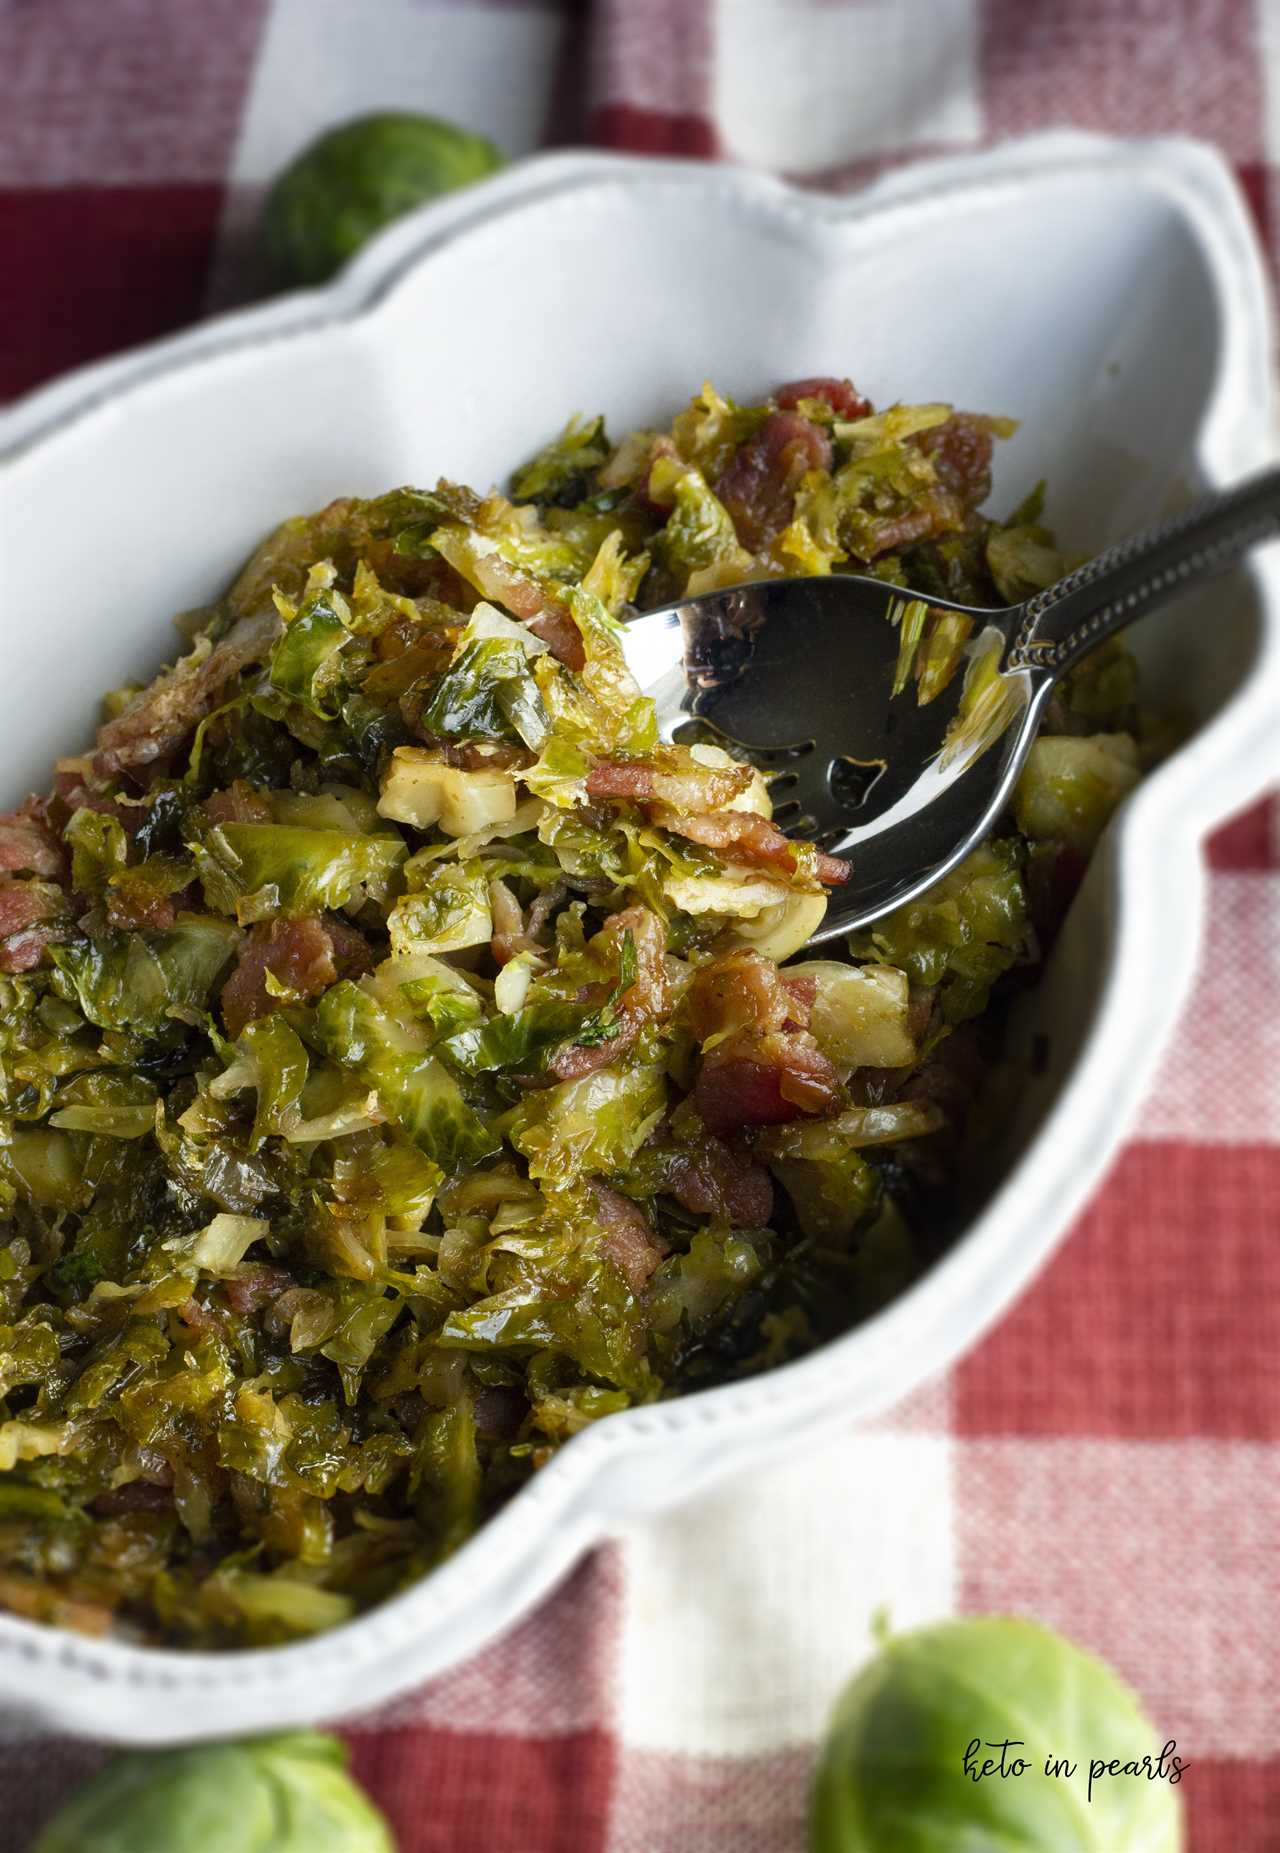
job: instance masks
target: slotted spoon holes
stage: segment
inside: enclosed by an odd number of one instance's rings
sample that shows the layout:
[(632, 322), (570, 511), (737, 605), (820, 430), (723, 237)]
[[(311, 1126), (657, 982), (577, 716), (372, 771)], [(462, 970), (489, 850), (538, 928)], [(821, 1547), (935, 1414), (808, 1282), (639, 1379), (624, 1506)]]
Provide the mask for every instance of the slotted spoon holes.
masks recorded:
[(815, 840), (819, 826), (817, 820), (810, 812), (800, 810), (795, 816), (780, 817), (775, 813), (774, 821), (777, 826), (786, 836), (805, 841)]
[(853, 815), (863, 810), (875, 786), (887, 770), (887, 761), (883, 758), (861, 760), (849, 755), (841, 755), (831, 760), (827, 769), (827, 783), (830, 794), (838, 808), (846, 815)]

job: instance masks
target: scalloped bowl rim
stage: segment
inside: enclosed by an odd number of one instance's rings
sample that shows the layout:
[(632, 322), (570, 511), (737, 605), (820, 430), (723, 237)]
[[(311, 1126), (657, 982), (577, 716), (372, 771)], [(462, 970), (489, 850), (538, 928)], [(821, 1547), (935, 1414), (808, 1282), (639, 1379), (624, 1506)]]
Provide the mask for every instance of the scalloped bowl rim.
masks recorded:
[[(1049, 1256), (1101, 1175), (1145, 1089), (1195, 968), (1203, 880), (1198, 847), (1207, 829), (1264, 789), (1273, 776), (1274, 715), (1280, 680), (1280, 564), (1264, 554), (1248, 568), (1262, 616), (1262, 639), (1251, 670), (1215, 716), (1134, 794), (1101, 849), (1123, 906), (1094, 1026), (1031, 1146), (964, 1235), (918, 1284), (872, 1319), (806, 1357), (750, 1380), (614, 1416), (580, 1433), (450, 1560), (408, 1590), (331, 1633), (300, 1643), (216, 1654), (91, 1640), (20, 1618), (0, 1614), (0, 1699), (66, 1729), (138, 1743), (235, 1734), (338, 1714), (386, 1699), (465, 1657), (534, 1604), (589, 1546), (624, 1524), (780, 1450), (793, 1435), (831, 1430), (886, 1406), (948, 1365), (994, 1321)], [(1054, 134), (899, 170), (854, 197), (820, 197), (746, 170), (594, 154), (541, 155), (387, 228), (332, 285), (207, 322), (191, 332), (69, 374), (0, 416), (0, 458), (17, 471), (31, 448), (74, 442), (77, 428), (125, 396), (244, 347), (259, 347), (375, 313), (405, 279), (472, 228), (554, 195), (602, 186), (700, 188), (709, 199), (815, 234), (832, 227), (1021, 188), (1042, 176), (1105, 169), (1149, 181), (1179, 205), (1215, 283), (1222, 320), (1217, 374), (1195, 451), (1203, 480), (1223, 483), (1272, 457), (1269, 306), (1260, 263), (1234, 184), (1216, 152), (1184, 138), (1151, 141)], [(688, 1444), (682, 1477), (663, 1482), (667, 1443), (678, 1435)]]

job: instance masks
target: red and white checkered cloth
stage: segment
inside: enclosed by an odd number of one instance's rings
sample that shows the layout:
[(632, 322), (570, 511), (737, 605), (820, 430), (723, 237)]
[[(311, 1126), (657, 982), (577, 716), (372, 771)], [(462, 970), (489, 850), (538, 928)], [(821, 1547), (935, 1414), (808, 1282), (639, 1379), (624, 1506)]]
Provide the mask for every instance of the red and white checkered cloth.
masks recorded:
[[(1274, 810), (1259, 806), (1213, 838), (1207, 945), (1195, 996), (1132, 1140), (1080, 1226), (1024, 1301), (964, 1364), (888, 1419), (599, 1550), (537, 1614), (469, 1664), (348, 1730), (357, 1769), (394, 1821), (405, 1853), (788, 1853), (801, 1847), (812, 1750), (838, 1685), (866, 1653), (871, 1612), (886, 1604), (897, 1626), (955, 1611), (1019, 1610), (1046, 1620), (1118, 1664), (1191, 1765), (1183, 1783), (1193, 1853), (1257, 1853), (1280, 1844), (1280, 860)], [(563, 141), (743, 160), (822, 186), (853, 186), (884, 165), (1058, 123), (1127, 132), (1188, 132), (1214, 139), (1235, 164), (1273, 251), (1280, 139), (1280, 0), (478, 0), (0, 0), (0, 239), (7, 275), (0, 391), (17, 392), (67, 366), (175, 328), (254, 287), (248, 233), (263, 183), (321, 126), (378, 106), (436, 110), (492, 135), (512, 153)], [(45, 1743), (11, 1751), (0, 1768), (0, 1846), (18, 1848), (97, 1750)], [(817, 354), (814, 369), (857, 367), (857, 355)]]

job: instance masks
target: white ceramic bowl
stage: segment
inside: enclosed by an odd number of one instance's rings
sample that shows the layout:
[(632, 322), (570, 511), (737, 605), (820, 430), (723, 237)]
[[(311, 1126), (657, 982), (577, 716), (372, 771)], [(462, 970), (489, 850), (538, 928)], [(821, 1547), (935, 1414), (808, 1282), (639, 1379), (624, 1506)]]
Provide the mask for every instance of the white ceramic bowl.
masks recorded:
[[(1263, 463), (1270, 451), (1269, 331), (1261, 269), (1237, 192), (1219, 158), (1195, 144), (1055, 136), (899, 174), (853, 200), (816, 198), (742, 171), (578, 155), (544, 157), (393, 226), (330, 290), (284, 299), (70, 377), (10, 412), (0, 438), (11, 454), (2, 491), (8, 619), (0, 798), (45, 782), (51, 758), (87, 737), (98, 691), (156, 666), (171, 644), (167, 614), (207, 598), (282, 514), (443, 472), (486, 485), (538, 446), (572, 410), (607, 412), (612, 430), (667, 418), (704, 377), (748, 399), (792, 375), (847, 371), (877, 401), (942, 397), (1026, 421), (998, 460), (997, 508), (1048, 476), (1054, 522), (1069, 547), (1105, 543), (1202, 482), (1221, 483)], [(809, 1358), (748, 1383), (613, 1417), (580, 1435), (440, 1571), (382, 1608), (315, 1642), (219, 1657), (95, 1642), (0, 1616), (0, 1700), (70, 1730), (137, 1742), (237, 1733), (333, 1715), (386, 1697), (463, 1657), (541, 1597), (585, 1548), (618, 1526), (897, 1398), (975, 1341), (1044, 1260), (1098, 1178), (1143, 1090), (1194, 969), (1201, 895), (1198, 841), (1208, 826), (1256, 793), (1273, 770), (1280, 594), (1276, 560), (1265, 556), (1236, 580), (1148, 625), (1138, 638), (1153, 693), (1192, 704), (1199, 726), (1189, 743), (1138, 790), (1104, 844), (1047, 975), (1018, 1020), (1014, 1061), (1048, 1032), (1050, 1071), (1025, 1083), (973, 1228), (920, 1284), (877, 1318)]]

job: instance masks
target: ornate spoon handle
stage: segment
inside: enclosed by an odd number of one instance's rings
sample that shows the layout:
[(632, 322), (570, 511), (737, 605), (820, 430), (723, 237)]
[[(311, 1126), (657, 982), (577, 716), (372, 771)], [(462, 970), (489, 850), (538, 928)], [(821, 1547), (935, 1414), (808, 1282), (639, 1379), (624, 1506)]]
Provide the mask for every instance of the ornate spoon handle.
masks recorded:
[(1225, 570), (1258, 543), (1280, 534), (1280, 468), (1259, 474), (1226, 491), (1204, 497), (1187, 510), (1113, 546), (1028, 601), (1004, 664), (1007, 669), (1041, 668), (1056, 677), (1106, 637), (1164, 603), (1174, 590)]

